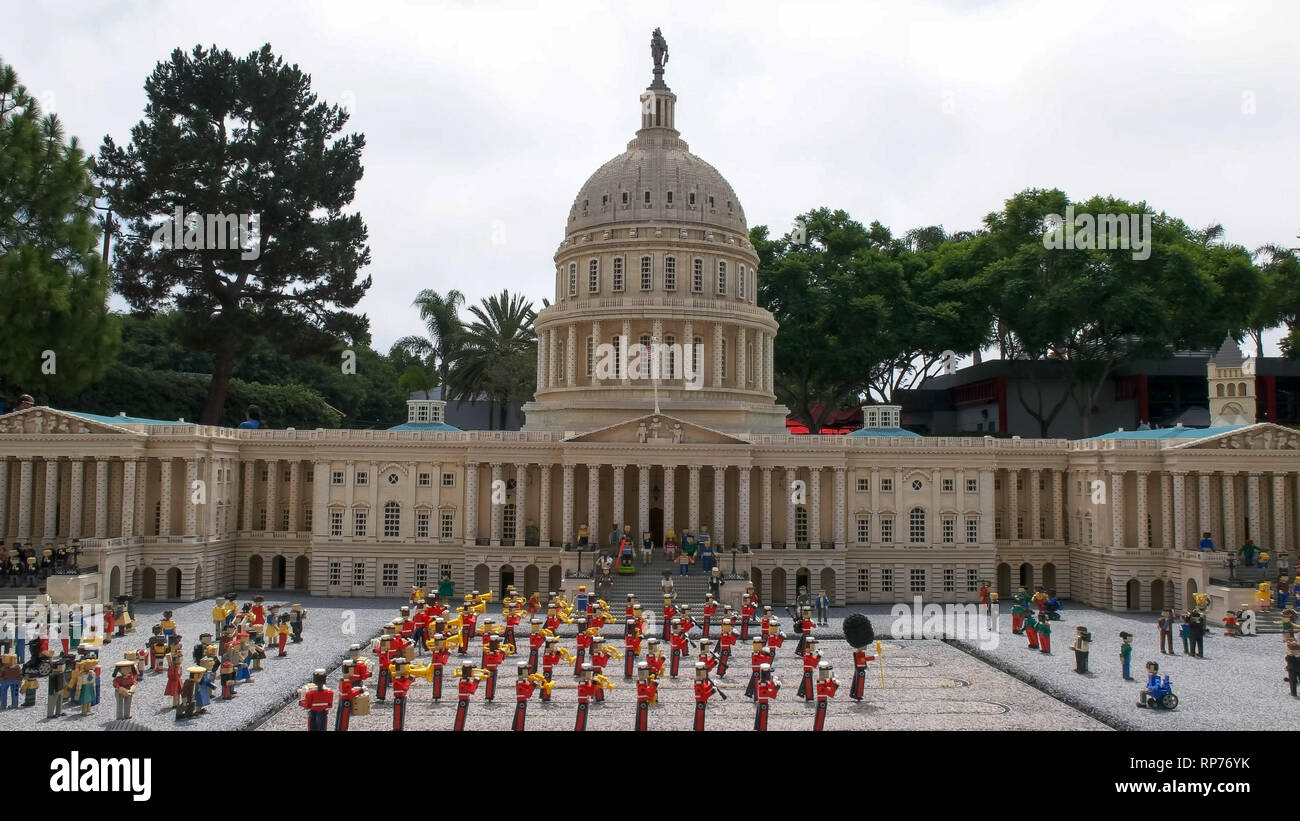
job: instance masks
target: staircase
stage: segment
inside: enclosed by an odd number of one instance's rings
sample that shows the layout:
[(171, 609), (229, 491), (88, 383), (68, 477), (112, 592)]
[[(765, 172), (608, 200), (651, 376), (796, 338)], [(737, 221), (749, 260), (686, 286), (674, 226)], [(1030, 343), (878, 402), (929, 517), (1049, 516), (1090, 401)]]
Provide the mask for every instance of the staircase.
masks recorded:
[[(604, 597), (611, 607), (621, 612), (628, 593), (634, 594), (644, 609), (659, 609), (662, 605), (661, 584), (664, 570), (671, 569), (677, 595), (677, 605), (687, 604), (697, 611), (702, 606), (709, 591), (708, 577), (696, 563), (689, 576), (679, 576), (675, 563), (671, 565), (658, 555), (650, 565), (638, 565), (636, 573), (631, 575), (611, 574), (615, 582)], [(590, 587), (595, 592), (594, 581)]]

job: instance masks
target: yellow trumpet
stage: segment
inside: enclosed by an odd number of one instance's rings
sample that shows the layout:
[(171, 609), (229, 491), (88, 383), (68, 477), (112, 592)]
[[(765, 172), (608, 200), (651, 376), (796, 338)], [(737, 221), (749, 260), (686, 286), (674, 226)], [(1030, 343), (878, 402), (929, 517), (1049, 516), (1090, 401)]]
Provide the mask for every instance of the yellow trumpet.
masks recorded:
[(613, 690), (614, 685), (608, 678), (601, 674), (598, 674), (593, 677), (593, 681), (604, 690)]
[(567, 648), (561, 646), (557, 648), (561, 659), (567, 662), (574, 662), (574, 657)]
[(612, 645), (606, 642), (603, 646), (603, 652), (613, 657), (617, 660), (622, 660), (624, 655)]
[(534, 684), (540, 686), (545, 694), (549, 696), (555, 684), (555, 680), (547, 680), (542, 673), (533, 673), (529, 675), (528, 680)]
[(419, 678), (432, 683), (435, 668), (435, 664), (429, 663), (424, 665), (413, 664), (409, 666), (408, 672), (412, 678)]

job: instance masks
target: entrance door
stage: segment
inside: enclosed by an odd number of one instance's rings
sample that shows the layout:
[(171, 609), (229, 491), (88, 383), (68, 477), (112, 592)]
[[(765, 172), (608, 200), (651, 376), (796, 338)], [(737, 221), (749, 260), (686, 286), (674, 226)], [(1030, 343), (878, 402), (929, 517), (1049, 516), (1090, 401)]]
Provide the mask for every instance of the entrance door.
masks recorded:
[[(662, 508), (655, 507), (650, 510), (649, 515), (650, 529), (655, 546), (662, 546), (664, 538), (664, 513)], [(639, 547), (642, 536), (636, 533), (636, 542)]]

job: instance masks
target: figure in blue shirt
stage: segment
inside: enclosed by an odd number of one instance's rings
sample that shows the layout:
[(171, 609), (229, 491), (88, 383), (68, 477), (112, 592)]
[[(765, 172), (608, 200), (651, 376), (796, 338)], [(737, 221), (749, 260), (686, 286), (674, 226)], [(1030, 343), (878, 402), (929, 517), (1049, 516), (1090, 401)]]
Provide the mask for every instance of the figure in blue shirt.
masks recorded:
[(251, 404), (246, 408), (246, 420), (237, 426), (240, 429), (259, 429), (262, 427), (260, 423), (260, 409), (257, 405)]
[(1199, 551), (1214, 551), (1215, 547), (1214, 543), (1209, 532), (1205, 532), (1199, 543)]
[(831, 605), (831, 601), (825, 590), (821, 590), (815, 600), (815, 604), (819, 626), (827, 626), (828, 610)]

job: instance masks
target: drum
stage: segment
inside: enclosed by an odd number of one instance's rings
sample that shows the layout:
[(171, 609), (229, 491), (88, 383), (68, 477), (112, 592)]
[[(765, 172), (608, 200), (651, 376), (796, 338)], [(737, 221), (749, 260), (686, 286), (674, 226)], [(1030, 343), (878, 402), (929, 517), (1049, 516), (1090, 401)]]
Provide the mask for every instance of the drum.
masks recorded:
[(355, 716), (369, 715), (371, 711), (371, 697), (369, 691), (364, 691), (354, 696), (352, 708), (352, 714)]

